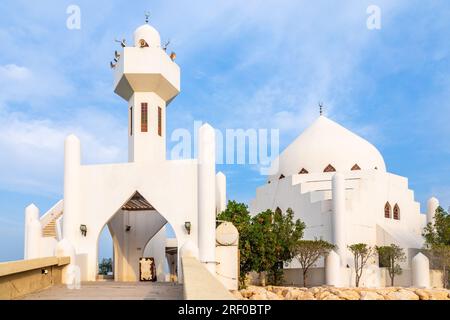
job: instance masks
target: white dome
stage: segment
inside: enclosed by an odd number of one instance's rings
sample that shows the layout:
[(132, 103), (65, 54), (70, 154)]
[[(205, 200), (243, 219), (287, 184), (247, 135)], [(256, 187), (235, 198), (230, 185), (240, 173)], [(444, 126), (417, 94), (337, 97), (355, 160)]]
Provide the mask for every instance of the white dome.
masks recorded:
[(273, 168), (273, 172), (277, 173), (271, 177), (278, 179), (281, 175), (288, 176), (300, 173), (303, 168), (305, 173), (322, 173), (329, 164), (337, 171), (341, 172), (350, 171), (356, 166), (362, 170), (373, 170), (386, 171), (385, 161), (379, 151), (369, 142), (333, 121), (323, 116), (321, 116), (309, 127), (291, 144), (278, 156), (278, 169), (275, 167), (277, 163), (276, 159), (272, 164)]
[(160, 47), (161, 45), (161, 41), (159, 33), (156, 29), (151, 26), (147, 24), (144, 24), (136, 29), (134, 33), (134, 43), (136, 47), (140, 47), (140, 39), (145, 40), (146, 43), (151, 47)]

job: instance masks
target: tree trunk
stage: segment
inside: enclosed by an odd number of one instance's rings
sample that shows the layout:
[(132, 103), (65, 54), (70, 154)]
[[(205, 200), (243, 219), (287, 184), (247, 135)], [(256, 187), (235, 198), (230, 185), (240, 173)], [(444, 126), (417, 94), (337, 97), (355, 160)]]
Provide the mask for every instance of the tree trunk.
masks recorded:
[(394, 285), (394, 276), (391, 276), (391, 287), (395, 286)]
[(260, 285), (263, 287), (267, 286), (266, 285), (266, 274), (265, 272), (261, 272), (260, 275)]
[(307, 270), (304, 269), (303, 272), (303, 286), (306, 287), (307, 287)]

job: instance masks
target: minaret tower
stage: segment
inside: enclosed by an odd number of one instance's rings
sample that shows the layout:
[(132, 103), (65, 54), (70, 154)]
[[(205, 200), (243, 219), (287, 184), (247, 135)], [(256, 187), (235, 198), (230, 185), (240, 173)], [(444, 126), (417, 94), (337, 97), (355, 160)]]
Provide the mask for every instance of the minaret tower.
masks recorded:
[(170, 57), (161, 46), (160, 35), (156, 29), (146, 23), (135, 30), (134, 35), (134, 46), (127, 47), (122, 41), (123, 52), (116, 54), (117, 64), (112, 64), (115, 74), (114, 85), (115, 93), (128, 101), (128, 127), (129, 149), (129, 162), (158, 161), (165, 160), (166, 152), (166, 139), (165, 135), (166, 127), (166, 106), (180, 93), (180, 68), (174, 61), (174, 53)]

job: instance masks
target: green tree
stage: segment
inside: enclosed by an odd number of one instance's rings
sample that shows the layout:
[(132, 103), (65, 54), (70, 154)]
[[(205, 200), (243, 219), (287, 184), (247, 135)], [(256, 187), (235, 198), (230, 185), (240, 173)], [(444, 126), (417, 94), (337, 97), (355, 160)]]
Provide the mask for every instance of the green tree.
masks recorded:
[(226, 210), (218, 215), (217, 219), (220, 220), (232, 222), (239, 232), (239, 259), (240, 257), (239, 265), (240, 269), (239, 276), (239, 282), (241, 287), (245, 286), (246, 275), (252, 270), (253, 264), (252, 258), (254, 254), (252, 251), (251, 236), (252, 231), (251, 224), (251, 217), (249, 213), (248, 208), (245, 204), (234, 201), (229, 201)]
[(283, 263), (291, 261), (293, 257), (297, 241), (302, 238), (305, 225), (299, 220), (294, 221), (294, 213), (289, 208), (284, 215), (279, 209), (274, 212), (270, 209), (251, 217), (248, 211), (248, 207), (244, 204), (233, 201), (229, 201), (226, 210), (218, 215), (218, 220), (229, 221), (233, 223), (239, 231), (240, 269), (240, 273), (239, 282), (241, 287), (245, 286), (245, 280), (247, 275), (251, 270), (260, 273), (263, 284), (268, 274), (271, 283), (276, 284), (281, 283), (283, 274), (282, 267)]
[(369, 260), (374, 254), (374, 248), (363, 243), (351, 244), (353, 245), (347, 246), (352, 253), (354, 257), (355, 277), (355, 283), (356, 287), (359, 287), (359, 283), (363, 273), (364, 268)]
[(443, 270), (443, 283), (444, 287), (448, 287), (449, 283), (450, 255), (450, 215), (442, 207), (438, 207), (435, 214), (434, 221), (427, 224), (422, 234), (425, 239), (425, 248), (433, 263), (435, 265)]
[(308, 273), (310, 267), (314, 266), (317, 261), (320, 257), (325, 257), (329, 252), (335, 248), (335, 245), (323, 240), (301, 240), (297, 242), (296, 251), (296, 256), (302, 268), (303, 284), (304, 287), (307, 287), (307, 283)]
[(394, 280), (396, 275), (400, 275), (402, 273), (402, 269), (399, 263), (406, 260), (406, 256), (403, 249), (395, 244), (391, 244), (390, 246), (377, 246), (375, 247), (378, 254), (380, 265), (387, 268), (391, 281), (391, 286), (394, 286)]
[(273, 213), (271, 210), (267, 210), (258, 214), (252, 218), (251, 235), (251, 249), (253, 254), (252, 259), (252, 270), (259, 273), (261, 277), (261, 284), (265, 285), (266, 280), (265, 275), (273, 268), (274, 264), (278, 262), (276, 252), (277, 239), (275, 234), (273, 231), (274, 228), (273, 223)]
[(112, 260), (111, 258), (105, 259), (107, 258), (103, 258), (101, 262), (99, 264), (99, 274), (102, 275), (106, 275), (109, 273), (107, 272), (112, 272)]
[(298, 241), (303, 237), (305, 225), (300, 219), (294, 220), (294, 212), (289, 208), (284, 215), (281, 210), (277, 209), (273, 214), (273, 224), (272, 229), (275, 239), (275, 258), (276, 260), (269, 272), (269, 280), (272, 284), (277, 285), (281, 284), (283, 280), (283, 270), (282, 268), (284, 263), (289, 262), (294, 258)]

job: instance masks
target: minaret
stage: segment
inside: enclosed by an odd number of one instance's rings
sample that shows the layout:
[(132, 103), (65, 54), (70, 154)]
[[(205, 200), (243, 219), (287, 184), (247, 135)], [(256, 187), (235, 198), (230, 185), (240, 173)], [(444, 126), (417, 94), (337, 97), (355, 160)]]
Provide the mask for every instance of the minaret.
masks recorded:
[(165, 160), (166, 140), (165, 134), (166, 128), (166, 106), (180, 93), (180, 68), (174, 61), (175, 54), (169, 56), (161, 45), (160, 35), (156, 29), (146, 23), (135, 30), (134, 35), (134, 46), (127, 47), (125, 43), (121, 43), (124, 51), (116, 54), (117, 63), (112, 65), (115, 73), (114, 92), (128, 101), (128, 120), (129, 162), (156, 161)]

